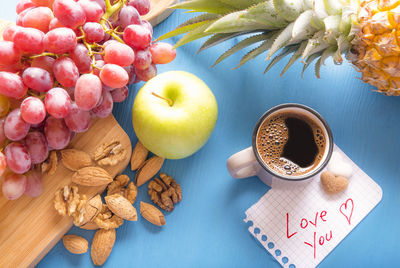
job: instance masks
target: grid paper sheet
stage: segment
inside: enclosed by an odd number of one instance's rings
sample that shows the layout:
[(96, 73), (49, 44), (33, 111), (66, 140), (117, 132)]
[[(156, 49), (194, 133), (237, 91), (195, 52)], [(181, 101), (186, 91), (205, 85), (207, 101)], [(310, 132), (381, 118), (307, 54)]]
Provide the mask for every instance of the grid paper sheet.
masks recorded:
[(382, 199), (382, 189), (335, 145), (334, 150), (340, 153), (345, 161), (353, 166), (353, 174), (349, 181), (349, 186), (344, 192), (331, 196), (325, 193), (321, 185), (319, 175), (317, 175), (306, 185), (290, 189), (282, 189), (272, 188), (256, 203), (246, 211), (245, 222), (252, 221), (253, 225), (249, 227), (249, 231), (282, 266), (292, 268), (315, 267), (345, 238)]

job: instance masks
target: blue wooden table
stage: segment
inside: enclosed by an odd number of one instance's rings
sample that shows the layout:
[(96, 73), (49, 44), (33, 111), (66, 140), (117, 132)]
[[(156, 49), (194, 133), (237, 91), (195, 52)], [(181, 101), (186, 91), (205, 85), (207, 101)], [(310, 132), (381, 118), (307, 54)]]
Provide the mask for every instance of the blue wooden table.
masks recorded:
[[(196, 154), (186, 159), (165, 161), (163, 171), (173, 176), (181, 184), (183, 191), (183, 200), (172, 213), (166, 213), (166, 227), (159, 228), (140, 218), (137, 222), (127, 222), (117, 230), (117, 241), (104, 267), (279, 267), (272, 257), (253, 239), (243, 221), (245, 210), (258, 200), (269, 188), (255, 178), (239, 181), (230, 177), (225, 166), (226, 160), (230, 155), (250, 145), (253, 127), (258, 117), (271, 107), (286, 102), (295, 102), (307, 105), (319, 111), (326, 119), (332, 128), (336, 144), (382, 187), (384, 193), (382, 201), (342, 242), (322, 263), (319, 267), (384, 267), (397, 265), (400, 252), (400, 164), (400, 97), (388, 97), (372, 92), (373, 88), (357, 79), (360, 75), (347, 63), (337, 67), (330, 62), (322, 69), (322, 79), (315, 78), (311, 67), (302, 80), (300, 76), (302, 64), (297, 62), (284, 77), (279, 77), (280, 70), (285, 66), (283, 62), (266, 75), (261, 74), (266, 66), (263, 56), (232, 72), (243, 52), (210, 69), (216, 57), (233, 45), (232, 41), (196, 55), (201, 42), (196, 42), (178, 49), (178, 56), (174, 62), (159, 68), (159, 73), (171, 70), (183, 70), (191, 72), (203, 79), (213, 91), (219, 104), (219, 118), (215, 129), (208, 143)], [(92, 267), (90, 254), (74, 255), (65, 250), (62, 243), (58, 243), (37, 267)], [(128, 100), (114, 108), (114, 114), (135, 145), (136, 139), (131, 123), (131, 108), (135, 95), (142, 84), (131, 87)], [(177, 11), (155, 29), (155, 37), (171, 30), (191, 15)], [(1, 18), (15, 20), (14, 9), (17, 1), (3, 1), (0, 13)], [(68, 233), (81, 235), (91, 241), (94, 232), (72, 228)], [(138, 201), (150, 201), (145, 187), (140, 187)], [(128, 167), (126, 174), (135, 177)], [(168, 40), (174, 44), (177, 39)]]

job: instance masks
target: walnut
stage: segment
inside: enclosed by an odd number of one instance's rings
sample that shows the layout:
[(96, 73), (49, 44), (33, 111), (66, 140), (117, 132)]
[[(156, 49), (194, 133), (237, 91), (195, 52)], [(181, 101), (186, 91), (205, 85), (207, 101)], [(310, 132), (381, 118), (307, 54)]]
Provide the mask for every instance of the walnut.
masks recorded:
[(103, 204), (103, 206), (102, 210), (96, 217), (93, 221), (99, 228), (106, 229), (112, 229), (117, 228), (123, 224), (123, 219), (117, 216), (118, 215), (113, 215), (106, 205)]
[(83, 221), (86, 210), (85, 208), (87, 200), (85, 195), (79, 195), (77, 186), (65, 186), (55, 193), (54, 204), (55, 208), (60, 215), (64, 216), (68, 215), (73, 217), (74, 223), (76, 225), (80, 225)]
[(55, 151), (51, 151), (47, 160), (45, 161), (47, 162), (43, 162), (41, 166), (42, 173), (46, 173), (50, 175), (53, 175), (55, 172), (57, 168), (58, 162), (57, 152)]
[(118, 141), (113, 140), (109, 143), (105, 143), (98, 147), (94, 153), (94, 158), (96, 162), (100, 165), (108, 165), (113, 166), (122, 161), (126, 159), (127, 155), (127, 151), (123, 148), (121, 143)]
[(149, 183), (148, 188), (148, 193), (152, 201), (156, 204), (162, 209), (167, 211), (171, 211), (174, 209), (174, 205), (182, 200), (182, 193), (180, 185), (170, 176), (169, 176), (164, 173), (160, 173), (160, 179), (156, 178)]
[(123, 196), (127, 199), (133, 204), (136, 200), (137, 194), (137, 189), (133, 182), (130, 182), (130, 178), (126, 175), (120, 175), (108, 186), (107, 191), (107, 195), (119, 194)]

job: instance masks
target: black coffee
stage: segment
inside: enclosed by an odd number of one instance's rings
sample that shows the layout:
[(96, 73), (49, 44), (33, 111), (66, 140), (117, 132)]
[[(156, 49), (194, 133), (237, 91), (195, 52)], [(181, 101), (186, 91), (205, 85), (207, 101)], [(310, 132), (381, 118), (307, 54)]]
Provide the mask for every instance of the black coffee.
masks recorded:
[(324, 153), (326, 145), (326, 138), (321, 129), (312, 119), (305, 115), (291, 112), (283, 112), (266, 118), (259, 129), (257, 135), (257, 149), (260, 156), (269, 168), (283, 175), (296, 176), (304, 174), (310, 171), (318, 165)]

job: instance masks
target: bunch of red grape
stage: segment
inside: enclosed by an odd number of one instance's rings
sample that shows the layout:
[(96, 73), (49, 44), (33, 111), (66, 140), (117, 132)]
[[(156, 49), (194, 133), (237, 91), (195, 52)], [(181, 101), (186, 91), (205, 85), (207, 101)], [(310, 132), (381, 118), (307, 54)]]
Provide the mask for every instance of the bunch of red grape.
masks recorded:
[(95, 117), (104, 118), (111, 114), (114, 102), (123, 102), (128, 96), (128, 85), (140, 81), (147, 81), (157, 74), (156, 64), (170, 63), (176, 56), (176, 51), (168, 43), (152, 43), (153, 28), (150, 23), (140, 18), (150, 11), (150, 0), (20, 0), (16, 8), (18, 14), (17, 23), (5, 29), (3, 36), (4, 41), (0, 41), (0, 149), (0, 174), (3, 180), (2, 187), (3, 195), (9, 199), (17, 199), (23, 194), (34, 197), (40, 195), (42, 187), (40, 172), (36, 171), (36, 167), (47, 159), (50, 151), (63, 149), (68, 145), (74, 134), (86, 131), (89, 127), (91, 119)]

